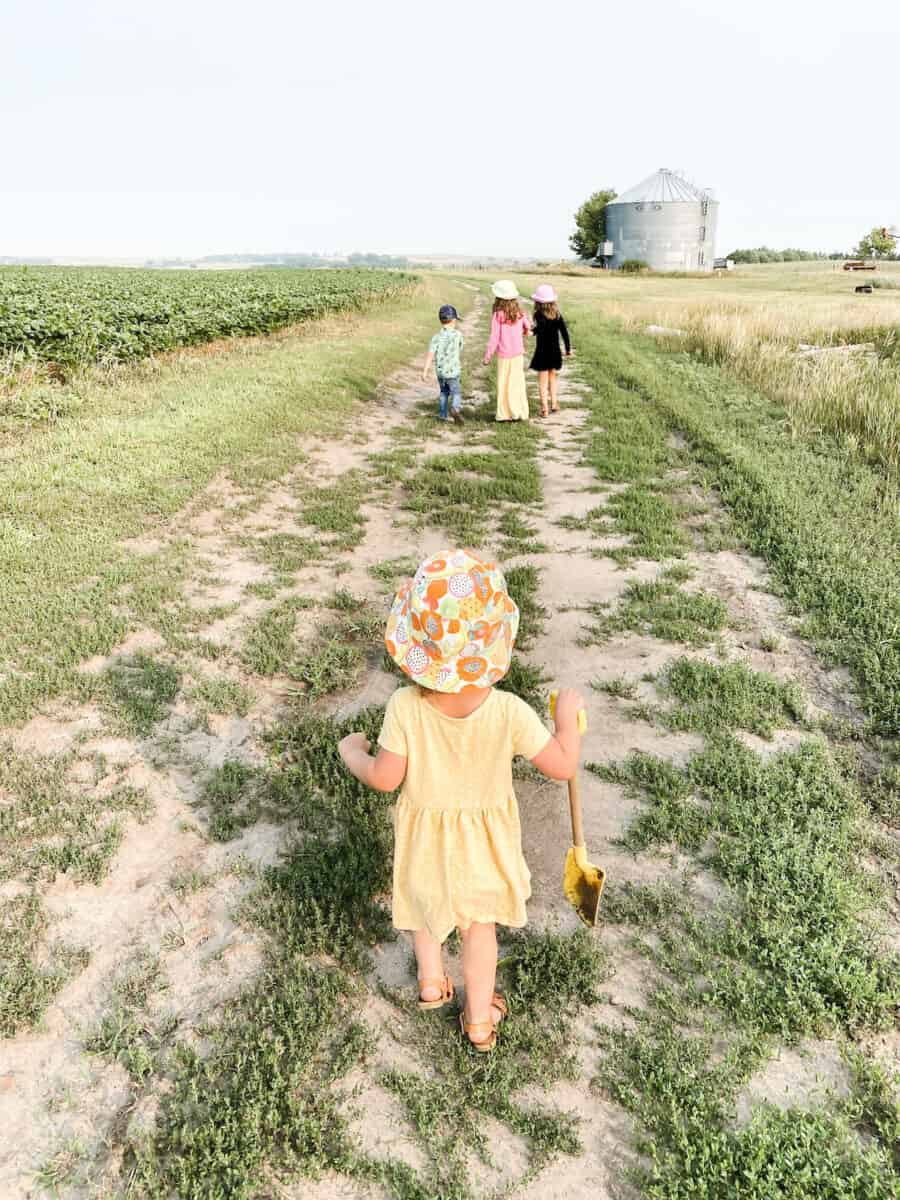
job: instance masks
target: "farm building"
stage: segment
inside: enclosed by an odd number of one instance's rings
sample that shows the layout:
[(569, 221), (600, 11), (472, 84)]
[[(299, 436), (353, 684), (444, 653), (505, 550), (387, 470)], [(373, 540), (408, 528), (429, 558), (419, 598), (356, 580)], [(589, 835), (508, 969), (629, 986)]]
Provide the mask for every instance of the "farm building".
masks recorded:
[(609, 266), (615, 269), (628, 260), (642, 260), (655, 270), (713, 270), (715, 255), (715, 239), (718, 205), (708, 189), (700, 189), (676, 172), (662, 168), (608, 204), (606, 211), (606, 238), (613, 244)]

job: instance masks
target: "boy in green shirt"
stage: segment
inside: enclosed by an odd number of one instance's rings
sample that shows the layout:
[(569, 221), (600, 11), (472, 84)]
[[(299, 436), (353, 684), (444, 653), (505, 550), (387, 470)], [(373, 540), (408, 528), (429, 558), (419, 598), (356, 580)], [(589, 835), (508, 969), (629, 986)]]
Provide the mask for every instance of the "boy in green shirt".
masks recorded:
[(463, 423), (461, 408), (462, 399), (461, 382), (461, 354), (464, 343), (463, 334), (455, 327), (460, 316), (453, 305), (443, 305), (438, 312), (442, 329), (432, 337), (423, 373), (423, 381), (427, 381), (433, 364), (440, 390), (439, 409), (439, 420), (448, 421), (451, 417), (458, 425)]

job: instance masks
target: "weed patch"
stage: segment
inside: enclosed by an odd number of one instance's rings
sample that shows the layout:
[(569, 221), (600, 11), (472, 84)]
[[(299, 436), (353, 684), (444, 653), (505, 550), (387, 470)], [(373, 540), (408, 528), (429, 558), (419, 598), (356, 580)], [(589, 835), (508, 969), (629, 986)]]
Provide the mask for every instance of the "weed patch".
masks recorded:
[(333, 484), (309, 490), (303, 493), (301, 500), (301, 515), (304, 522), (323, 533), (338, 535), (335, 544), (342, 550), (354, 549), (364, 538), (365, 520), (361, 511), (361, 504), (365, 496), (366, 481), (359, 471), (349, 471)]
[(267, 1169), (284, 1180), (346, 1165), (351, 1155), (345, 1124), (332, 1083), (362, 1056), (368, 1042), (349, 1014), (351, 991), (344, 977), (332, 970), (286, 958), (273, 962), (260, 984), (245, 994), (226, 1015), (221, 1025), (212, 1033), (212, 1052), (204, 1058), (186, 1045), (179, 1046), (171, 1091), (164, 1095), (154, 1131), (147, 1141), (130, 1144), (126, 1161), (135, 1196), (175, 1195), (190, 1200), (218, 1197), (245, 1200), (258, 1193), (259, 1180)]
[(509, 594), (519, 607), (520, 619), (516, 644), (523, 649), (527, 647), (541, 631), (547, 611), (536, 599), (540, 589), (540, 569), (530, 564), (506, 569), (504, 573)]
[(76, 757), (72, 753), (52, 757), (18, 754), (8, 744), (0, 755), (0, 793), (6, 801), (0, 808), (0, 881), (21, 877), (30, 881), (52, 881), (58, 873), (66, 873), (79, 882), (98, 883), (104, 876), (124, 833), (116, 814), (129, 814), (140, 820), (147, 818), (152, 808), (145, 793), (125, 784), (97, 791), (98, 776), (86, 783), (75, 783), (68, 776)]
[(614, 611), (608, 614), (603, 607), (593, 606), (590, 611), (597, 619), (586, 635), (587, 644), (604, 641), (621, 632), (631, 631), (665, 640), (700, 646), (708, 643), (712, 636), (724, 629), (727, 622), (727, 608), (719, 597), (707, 592), (686, 592), (668, 578), (650, 582), (633, 581), (627, 587), (621, 601)]
[(418, 566), (417, 562), (411, 558), (402, 557), (383, 561), (369, 567), (369, 573), (387, 589), (395, 589), (401, 581), (413, 576)]
[(804, 721), (805, 705), (799, 688), (791, 682), (780, 682), (767, 673), (754, 671), (739, 662), (722, 665), (682, 657), (675, 660), (666, 670), (659, 684), (664, 693), (677, 701), (675, 707), (657, 711), (658, 718), (671, 730), (710, 732), (743, 728), (768, 739), (779, 726)]
[(496, 686), (500, 690), (511, 692), (527, 703), (541, 715), (547, 711), (547, 692), (544, 686), (550, 680), (541, 667), (526, 662), (519, 656), (514, 654), (511, 659), (509, 670)]
[(229, 760), (209, 773), (200, 790), (199, 801), (208, 811), (208, 826), (210, 837), (218, 841), (229, 841), (244, 829), (256, 823), (261, 818), (265, 791), (265, 773), (238, 760)]
[(0, 1037), (10, 1037), (38, 1023), (46, 1009), (66, 982), (86, 966), (89, 957), (87, 951), (57, 942), (48, 944), (46, 940), (49, 918), (39, 897), (34, 892), (0, 900)]
[(297, 612), (313, 606), (315, 602), (309, 598), (292, 596), (279, 602), (251, 624), (245, 637), (240, 659), (246, 669), (256, 675), (269, 676), (282, 673), (294, 650), (294, 632)]
[(214, 714), (246, 716), (253, 702), (253, 693), (241, 683), (226, 676), (219, 676), (202, 679), (191, 692), (190, 697), (203, 714)]
[(146, 654), (140, 653), (130, 658), (117, 661), (108, 667), (104, 677), (105, 694), (112, 709), (128, 730), (138, 736), (149, 736), (155, 724), (164, 716), (167, 709), (174, 701), (180, 689), (180, 674), (169, 664), (161, 662)]
[(629, 545), (605, 553), (623, 564), (637, 559), (658, 560), (683, 557), (691, 543), (678, 522), (678, 512), (668, 497), (657, 489), (647, 485), (633, 485), (624, 491), (611, 496), (607, 504), (607, 511), (612, 515), (614, 531), (632, 537)]
[(689, 1003), (713, 1008), (743, 1027), (791, 1040), (804, 1035), (887, 1026), (900, 996), (900, 958), (882, 946), (870, 911), (884, 900), (875, 879), (856, 864), (862, 843), (864, 808), (855, 786), (840, 772), (823, 741), (807, 740), (793, 753), (781, 753), (764, 760), (731, 738), (717, 738), (682, 769), (648, 755), (634, 754), (617, 768), (599, 768), (604, 777), (623, 783), (649, 801), (626, 833), (626, 844), (635, 850), (676, 845), (699, 856), (701, 863), (729, 888), (727, 897), (711, 916), (686, 914), (651, 953), (661, 968), (682, 985)]
[(425, 518), (429, 523), (447, 531), (458, 545), (477, 544), (487, 534), (489, 518), (501, 503), (534, 504), (541, 499), (540, 472), (534, 457), (534, 446), (527, 438), (523, 438), (517, 454), (498, 446), (499, 452), (464, 452), (430, 457), (406, 482), (407, 507)]
[(635, 681), (627, 680), (623, 675), (610, 680), (595, 680), (591, 682), (592, 689), (606, 694), (616, 698), (631, 700), (637, 699), (637, 685)]
[(246, 543), (258, 560), (271, 566), (283, 577), (288, 578), (311, 563), (320, 560), (323, 555), (323, 546), (315, 540), (290, 533), (281, 532), (254, 539), (247, 539)]
[(814, 1197), (818, 1200), (892, 1200), (900, 1178), (891, 1165), (890, 1147), (879, 1139), (862, 1140), (863, 1115), (761, 1106), (746, 1127), (737, 1130), (733, 1124), (735, 1093), (761, 1059), (758, 1045), (738, 1039), (714, 1062), (711, 1036), (685, 1036), (683, 1030), (662, 1018), (639, 1017), (636, 1032), (607, 1029), (602, 1034), (602, 1072), (595, 1085), (631, 1112), (644, 1130), (637, 1146), (649, 1162), (635, 1171), (644, 1194), (657, 1200), (683, 1200), (698, 1196), (767, 1200), (779, 1196)]

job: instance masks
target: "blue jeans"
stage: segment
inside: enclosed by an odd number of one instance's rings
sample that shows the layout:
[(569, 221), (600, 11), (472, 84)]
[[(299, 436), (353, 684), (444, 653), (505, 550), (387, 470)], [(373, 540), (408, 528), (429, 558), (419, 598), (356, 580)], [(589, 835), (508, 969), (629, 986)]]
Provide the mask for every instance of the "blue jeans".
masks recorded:
[(440, 417), (445, 420), (449, 418), (448, 403), (452, 401), (452, 411), (460, 411), (462, 400), (461, 382), (459, 377), (445, 378), (438, 375), (437, 377), (440, 389), (439, 412)]

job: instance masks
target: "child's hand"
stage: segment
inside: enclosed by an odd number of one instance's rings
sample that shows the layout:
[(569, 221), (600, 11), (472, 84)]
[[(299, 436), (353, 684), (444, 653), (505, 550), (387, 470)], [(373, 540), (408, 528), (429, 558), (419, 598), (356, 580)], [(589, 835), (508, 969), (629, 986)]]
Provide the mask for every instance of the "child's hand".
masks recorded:
[(343, 738), (339, 744), (339, 753), (345, 765), (350, 765), (350, 760), (359, 753), (368, 754), (371, 744), (363, 732), (354, 732)]
[(559, 691), (556, 701), (555, 716), (555, 727), (558, 732), (569, 729), (573, 727), (577, 728), (579, 711), (585, 707), (585, 700), (577, 690), (569, 688), (564, 688)]

